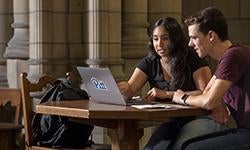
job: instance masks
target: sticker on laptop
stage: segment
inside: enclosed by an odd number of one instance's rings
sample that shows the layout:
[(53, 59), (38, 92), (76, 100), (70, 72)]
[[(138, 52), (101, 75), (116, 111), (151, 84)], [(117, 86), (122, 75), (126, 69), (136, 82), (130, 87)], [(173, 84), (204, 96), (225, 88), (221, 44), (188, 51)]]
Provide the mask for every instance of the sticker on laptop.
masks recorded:
[(106, 85), (103, 81), (99, 80), (94, 77), (91, 77), (91, 81), (96, 89), (101, 90), (108, 90), (107, 86)]

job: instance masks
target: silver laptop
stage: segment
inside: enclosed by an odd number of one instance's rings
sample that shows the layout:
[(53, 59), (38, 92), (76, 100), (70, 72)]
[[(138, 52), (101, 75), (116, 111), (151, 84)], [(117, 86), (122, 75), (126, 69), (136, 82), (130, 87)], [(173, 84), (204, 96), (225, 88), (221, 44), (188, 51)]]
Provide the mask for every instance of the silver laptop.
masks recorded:
[(125, 100), (118, 87), (116, 81), (115, 81), (109, 68), (99, 68), (81, 67), (77, 66), (75, 71), (76, 71), (78, 75), (81, 79), (86, 88), (91, 100), (93, 100), (97, 102), (104, 103), (120, 105), (126, 105), (145, 104), (154, 104), (157, 102), (140, 101), (142, 100), (134, 101), (131, 100), (127, 101)]

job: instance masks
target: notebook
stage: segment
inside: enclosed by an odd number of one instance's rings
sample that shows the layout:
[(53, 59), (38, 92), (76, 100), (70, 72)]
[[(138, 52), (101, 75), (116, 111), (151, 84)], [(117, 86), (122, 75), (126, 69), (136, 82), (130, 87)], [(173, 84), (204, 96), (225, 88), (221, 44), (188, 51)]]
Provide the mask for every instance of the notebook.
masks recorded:
[(76, 75), (80, 78), (82, 82), (85, 86), (88, 93), (90, 97), (90, 99), (96, 102), (103, 103), (121, 105), (129, 105), (152, 104), (156, 104), (157, 102), (148, 101), (136, 100), (130, 100), (126, 101), (122, 94), (121, 94), (116, 82), (113, 77), (111, 71), (107, 68), (97, 68), (83, 67), (77, 66), (75, 69)]

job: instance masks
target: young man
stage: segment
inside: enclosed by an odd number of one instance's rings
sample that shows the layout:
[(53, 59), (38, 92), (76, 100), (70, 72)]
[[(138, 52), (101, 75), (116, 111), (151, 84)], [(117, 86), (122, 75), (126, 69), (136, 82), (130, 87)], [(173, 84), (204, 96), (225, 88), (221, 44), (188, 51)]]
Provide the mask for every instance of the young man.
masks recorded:
[(215, 121), (224, 124), (228, 122), (230, 115), (236, 120), (237, 128), (210, 134), (198, 137), (191, 140), (184, 145), (183, 148), (193, 150), (200, 149), (204, 150), (211, 149), (211, 150), (218, 149), (239, 149), (241, 150), (250, 149), (250, 58), (250, 49), (240, 45), (234, 44), (229, 40), (226, 21), (221, 11), (213, 7), (209, 7), (186, 19), (185, 22), (187, 25), (190, 39), (189, 46), (192, 46), (196, 51), (200, 57), (204, 57), (208, 55), (218, 60), (218, 65), (214, 75), (209, 82), (202, 95), (192, 96), (185, 95), (183, 91), (179, 90), (174, 94), (173, 101), (177, 103), (201, 107), (205, 109), (212, 110), (212, 115)]

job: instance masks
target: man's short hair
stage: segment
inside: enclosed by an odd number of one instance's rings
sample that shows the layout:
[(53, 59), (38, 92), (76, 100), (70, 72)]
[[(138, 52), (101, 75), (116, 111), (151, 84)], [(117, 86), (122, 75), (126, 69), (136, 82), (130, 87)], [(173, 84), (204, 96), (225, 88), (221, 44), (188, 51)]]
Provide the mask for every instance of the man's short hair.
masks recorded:
[(185, 24), (188, 26), (196, 24), (199, 26), (199, 31), (206, 35), (209, 31), (213, 31), (217, 33), (217, 34), (221, 40), (222, 41), (228, 40), (229, 39), (228, 32), (228, 26), (226, 20), (224, 16), (220, 10), (213, 7), (209, 7), (207, 8), (206, 8), (193, 15), (192, 15), (185, 19)]

